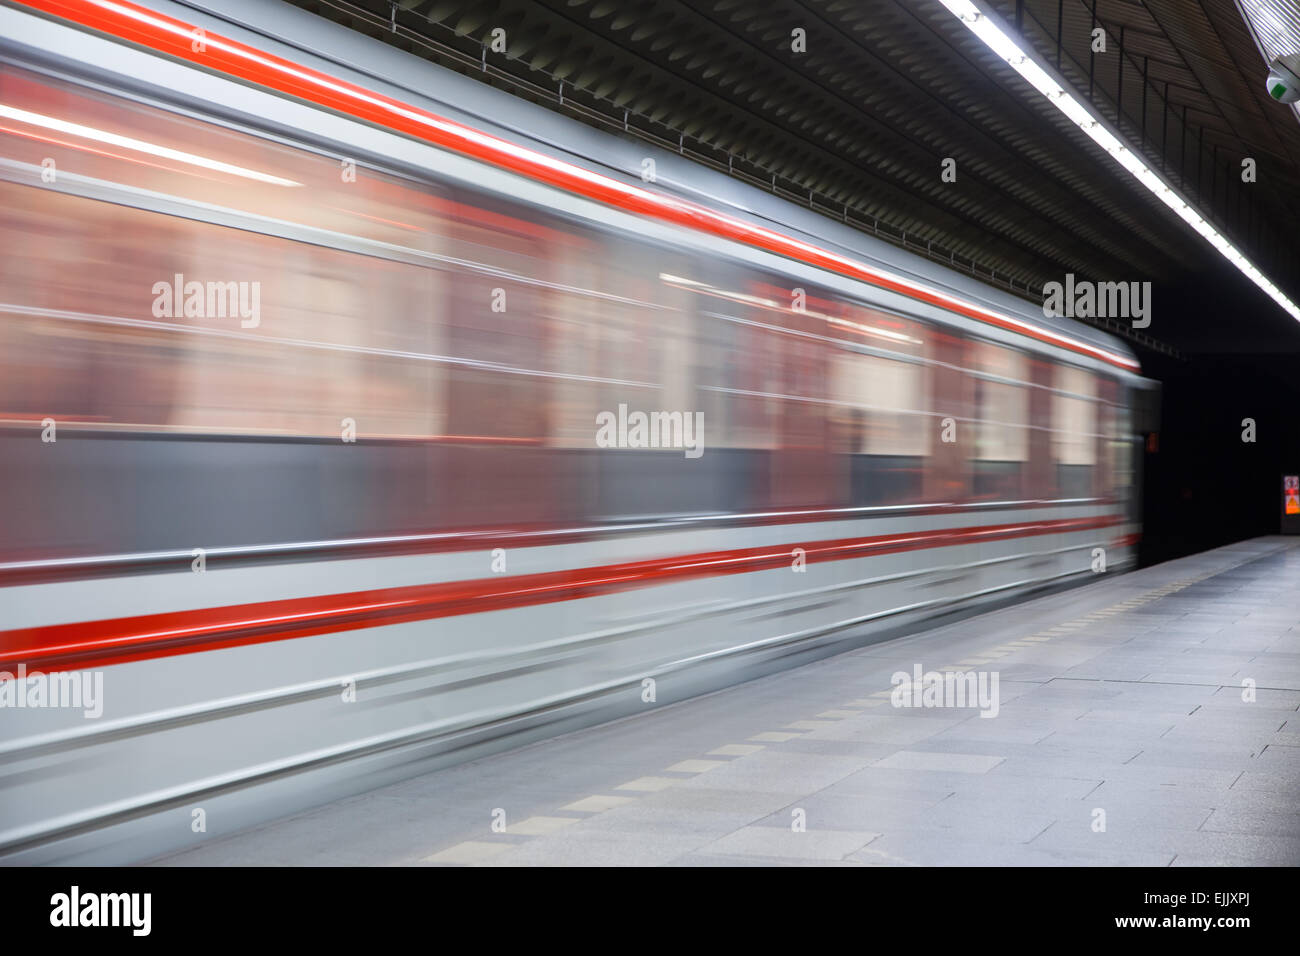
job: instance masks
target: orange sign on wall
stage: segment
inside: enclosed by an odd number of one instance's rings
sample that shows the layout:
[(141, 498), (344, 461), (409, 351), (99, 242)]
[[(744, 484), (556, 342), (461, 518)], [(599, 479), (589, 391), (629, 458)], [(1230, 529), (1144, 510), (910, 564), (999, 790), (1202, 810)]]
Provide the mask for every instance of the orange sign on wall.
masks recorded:
[(1300, 515), (1300, 476), (1284, 476), (1284, 514), (1289, 515)]

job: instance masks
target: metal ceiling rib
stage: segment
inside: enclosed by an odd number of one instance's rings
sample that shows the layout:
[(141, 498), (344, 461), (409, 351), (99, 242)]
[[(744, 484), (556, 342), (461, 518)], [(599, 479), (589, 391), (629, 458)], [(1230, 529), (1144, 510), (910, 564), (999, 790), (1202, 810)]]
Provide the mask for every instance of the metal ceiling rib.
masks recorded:
[[(1300, 209), (1300, 129), (1264, 93), (1264, 69), (1233, 0), (1148, 0), (1143, 4), (1123, 0), (1001, 0), (995, 5), (1002, 16), (1023, 18), (1036, 48), (1050, 59), (1060, 35), (1062, 73), (1082, 92), (1092, 91), (1094, 103), (1191, 195), (1208, 215), (1254, 257), (1285, 246), (1286, 224)], [(1092, 56), (1087, 43), (1094, 25), (1106, 29), (1109, 48), (1123, 56)], [(1293, 257), (1260, 264), (1283, 282), (1300, 272)], [(1260, 166), (1258, 182), (1249, 189), (1240, 188), (1240, 161), (1249, 156)], [(1123, 98), (1123, 116), (1116, 112), (1116, 100)]]
[[(1172, 282), (1203, 268), (1217, 256), (1139, 187), (1126, 183), (1084, 135), (995, 58), (935, 0), (400, 0), (292, 0), (296, 5), (598, 125), (655, 141), (840, 219), (1028, 295), (1067, 271), (1101, 280), (1147, 278)], [(1281, 284), (1300, 272), (1286, 238), (1300, 199), (1300, 125), (1266, 99), (1260, 56), (1232, 0), (993, 0), (990, 6), (1050, 63), (1060, 54), (1060, 72), (1194, 198), (1202, 210)], [(1259, 159), (1259, 188), (1245, 192), (1235, 174), (1245, 154)], [(1089, 45), (1096, 24), (1108, 31), (1108, 55), (1092, 56)], [(488, 51), (492, 29), (506, 30), (506, 53)], [(941, 181), (941, 161), (957, 160), (957, 183)], [(807, 53), (791, 50), (791, 30), (805, 30)]]

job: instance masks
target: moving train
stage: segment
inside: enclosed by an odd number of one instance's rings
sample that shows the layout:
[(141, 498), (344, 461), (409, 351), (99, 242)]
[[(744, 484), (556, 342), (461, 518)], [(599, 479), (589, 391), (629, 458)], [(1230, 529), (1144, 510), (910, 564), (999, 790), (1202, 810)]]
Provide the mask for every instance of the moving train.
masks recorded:
[(531, 739), (665, 704), (979, 608), (1090, 579), (1104, 548), (1106, 574), (1132, 565), (1140, 527), (1135, 402), (1151, 385), (1124, 343), (673, 155), (580, 124), (286, 5), (21, 0), (0, 7), (0, 354), (0, 776), (0, 858), (9, 863), (142, 860), (300, 808)]

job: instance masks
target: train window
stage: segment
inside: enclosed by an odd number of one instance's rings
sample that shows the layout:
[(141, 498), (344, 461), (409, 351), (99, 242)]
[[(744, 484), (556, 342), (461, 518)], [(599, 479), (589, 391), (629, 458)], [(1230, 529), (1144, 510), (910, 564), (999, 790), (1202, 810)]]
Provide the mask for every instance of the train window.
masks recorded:
[(538, 360), (545, 355), (546, 330), (539, 321), (551, 277), (548, 256), (552, 243), (534, 210), (512, 207), (468, 192), (460, 198), (456, 219), (450, 223), (449, 245), (466, 265), (454, 271), (445, 318), (448, 353), (455, 359), (449, 371), (448, 406), (448, 434), (471, 441), (489, 438), (507, 442), (536, 442), (543, 433), (543, 418), (549, 382)]
[(1095, 463), (1098, 431), (1095, 376), (1089, 371), (1072, 366), (1058, 365), (1056, 371), (1052, 423), (1053, 460), (1056, 466), (1058, 492), (1064, 497), (1079, 498), (1092, 496), (1092, 469)]
[(1017, 499), (1022, 496), (1029, 453), (1029, 418), (1028, 359), (1024, 353), (989, 343), (974, 342), (971, 351), (977, 422), (973, 466), (974, 492), (975, 498)]
[[(1, 266), (10, 312), (4, 344), (6, 374), (18, 354), (26, 356), (17, 395), (7, 395), (14, 376), (0, 374), (0, 408), (13, 412), (52, 414), (90, 427), (105, 423), (175, 431), (338, 437), (350, 418), (361, 435), (427, 436), (441, 429), (439, 323), (428, 321), (441, 297), (441, 278), (423, 262), (441, 249), (431, 187), (363, 171), (345, 180), (335, 159), (5, 66), (0, 71), (4, 99), (26, 112), (0, 135), (0, 151), (8, 160), (40, 166), (45, 156), (73, 176), (38, 177), (39, 187), (4, 185), (0, 206), (4, 232), (28, 237)], [(404, 245), (409, 254), (358, 256), (347, 246), (377, 240)], [(348, 237), (325, 242), (299, 241), (292, 224), (323, 226)], [(211, 205), (223, 207), (241, 229), (205, 221)], [(103, 149), (106, 134), (130, 136), (133, 146)], [(247, 211), (265, 219), (239, 219)], [(57, 143), (46, 134), (61, 128)]]
[[(88, 424), (105, 422), (175, 430), (338, 436), (342, 418), (353, 418), (370, 435), (422, 435), (437, 427), (431, 380), (437, 368), (402, 354), (428, 352), (431, 332), (415, 319), (426, 314), (437, 283), (428, 270), (269, 236), (48, 191), (2, 185), (5, 228), (41, 237), (19, 254), (28, 266), (5, 276), (14, 322), (6, 323), (18, 349), (6, 353), (6, 366), (22, 351), (27, 376), (41, 380), (33, 394), (45, 413)], [(26, 400), (18, 393), (0, 403), (11, 411)], [(75, 273), (60, 267), (69, 261), (83, 264)], [(1, 390), (13, 380), (0, 375)]]
[(866, 454), (889, 457), (920, 457), (928, 454), (931, 429), (927, 427), (928, 403), (926, 385), (926, 368), (923, 364), (860, 353), (855, 358), (858, 394), (867, 411), (861, 451)]
[(557, 259), (557, 286), (547, 300), (553, 321), (552, 346), (558, 375), (553, 384), (552, 445), (563, 449), (590, 492), (589, 518), (600, 520), (749, 510), (767, 505), (774, 422), (780, 421), (778, 325), (752, 320), (750, 311), (763, 311), (764, 303), (744, 291), (752, 279), (724, 265), (705, 274), (679, 253), (593, 232)]
[(866, 381), (870, 367), (863, 354), (845, 348), (834, 355), (832, 363), (832, 377), (835, 401), (838, 406), (835, 413), (839, 449), (848, 455), (867, 454), (867, 432), (866, 421), (869, 405)]
[(922, 494), (923, 460), (929, 453), (933, 429), (929, 411), (929, 368), (923, 361), (925, 354), (924, 326), (857, 306), (846, 308), (843, 319), (836, 325), (838, 337), (873, 350), (861, 351), (847, 347), (837, 350), (832, 365), (837, 444), (850, 454), (852, 501), (857, 506), (915, 501)]
[(553, 447), (571, 449), (590, 449), (594, 446), (597, 416), (607, 405), (599, 379), (609, 374), (602, 363), (607, 331), (601, 322), (602, 304), (598, 296), (575, 290), (596, 290), (602, 288), (601, 263), (593, 248), (574, 243), (559, 251), (554, 260), (556, 282), (563, 287), (544, 301), (549, 330), (550, 365), (562, 376), (551, 383), (550, 443)]
[(748, 271), (726, 262), (710, 262), (708, 272), (700, 273), (698, 260), (686, 276), (664, 271), (659, 278), (668, 288), (684, 294), (698, 345), (697, 376), (697, 402), (705, 414), (711, 447), (772, 450), (777, 444), (782, 390), (781, 353), (792, 345), (783, 320), (789, 306), (773, 294), (770, 285)]
[(600, 520), (719, 510), (720, 496), (699, 475), (712, 469), (713, 421), (701, 429), (693, 384), (695, 350), (682, 292), (662, 282), (659, 272), (674, 256), (656, 255), (643, 246), (593, 231), (555, 255), (556, 285), (545, 301), (550, 323), (551, 366), (558, 373), (552, 381), (551, 445), (563, 454), (562, 466), (572, 487), (586, 489), (582, 518)]
[(659, 304), (669, 293), (653, 268), (664, 263), (666, 256), (658, 256), (639, 244), (601, 235), (595, 251), (602, 263), (603, 274), (598, 291), (603, 297), (598, 305), (603, 347), (600, 373), (622, 383), (604, 386), (604, 410), (615, 412), (618, 404), (626, 404), (630, 411), (692, 411), (688, 332), (680, 311)]

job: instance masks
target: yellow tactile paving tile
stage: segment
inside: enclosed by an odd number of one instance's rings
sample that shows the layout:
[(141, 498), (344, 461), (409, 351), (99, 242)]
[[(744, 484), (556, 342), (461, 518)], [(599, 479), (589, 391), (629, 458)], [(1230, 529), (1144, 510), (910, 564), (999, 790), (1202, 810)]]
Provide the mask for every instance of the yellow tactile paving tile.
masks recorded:
[(877, 699), (860, 698), (847, 702), (847, 707), (866, 708), (883, 706), (884, 701)]
[(469, 864), (484, 861), (512, 848), (515, 844), (503, 842), (465, 841), (424, 859), (424, 862), (447, 863), (462, 863)]
[(622, 790), (650, 792), (664, 790), (680, 781), (676, 779), (653, 776), (644, 776), (617, 786), (615, 789)]
[(860, 711), (856, 710), (846, 710), (836, 709), (822, 712), (816, 715), (818, 718), (829, 719), (844, 719), (860, 715)]
[(664, 769), (669, 772), (694, 773), (703, 773), (727, 764), (727, 761), (695, 759), (687, 759)]
[(792, 722), (786, 726), (791, 729), (811, 731), (833, 726), (835, 725), (835, 721), (823, 720), (803, 720)]
[(747, 738), (754, 741), (777, 742), (784, 742), (795, 738), (804, 736), (804, 733), (786, 732), (764, 732)]
[(765, 749), (764, 746), (751, 744), (728, 744), (714, 749), (708, 752), (709, 755), (738, 756), (745, 756), (759, 751)]

